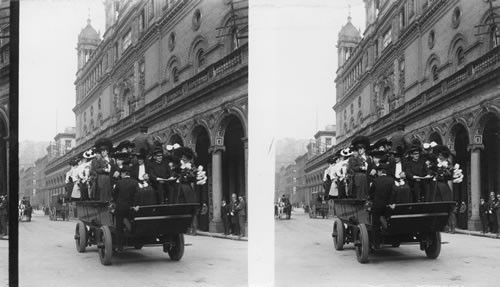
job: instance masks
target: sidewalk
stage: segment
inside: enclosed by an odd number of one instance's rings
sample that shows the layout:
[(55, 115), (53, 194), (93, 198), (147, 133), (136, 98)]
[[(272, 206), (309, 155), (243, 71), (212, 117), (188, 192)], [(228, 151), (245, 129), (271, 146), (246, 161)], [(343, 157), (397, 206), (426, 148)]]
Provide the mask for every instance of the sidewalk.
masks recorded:
[(217, 238), (233, 240), (240, 241), (248, 241), (248, 237), (247, 236), (239, 238), (238, 236), (232, 235), (225, 235), (221, 233), (213, 233), (202, 231), (197, 231), (196, 235), (195, 235), (191, 233), (187, 233), (186, 235), (197, 236), (203, 236)]
[(498, 238), (496, 233), (485, 233), (485, 234), (480, 231), (475, 231), (459, 229), (455, 229), (455, 233), (462, 234), (470, 235), (473, 236), (486, 237), (496, 239), (500, 239), (500, 238), (499, 236)]

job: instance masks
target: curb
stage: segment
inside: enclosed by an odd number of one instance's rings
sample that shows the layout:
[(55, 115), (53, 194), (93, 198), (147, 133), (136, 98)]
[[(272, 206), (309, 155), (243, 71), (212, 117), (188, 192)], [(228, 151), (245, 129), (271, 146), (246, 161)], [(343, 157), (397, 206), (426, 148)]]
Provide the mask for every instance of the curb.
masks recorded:
[(500, 237), (496, 236), (498, 235), (494, 233), (488, 233), (484, 234), (478, 231), (474, 231), (459, 229), (455, 229), (455, 233), (468, 235), (473, 236), (490, 238), (495, 239), (500, 239)]
[(196, 236), (201, 236), (217, 238), (232, 240), (239, 241), (248, 241), (248, 237), (240, 237), (233, 235), (226, 235), (215, 233), (206, 232), (202, 231), (197, 231), (196, 234), (189, 233), (185, 235)]

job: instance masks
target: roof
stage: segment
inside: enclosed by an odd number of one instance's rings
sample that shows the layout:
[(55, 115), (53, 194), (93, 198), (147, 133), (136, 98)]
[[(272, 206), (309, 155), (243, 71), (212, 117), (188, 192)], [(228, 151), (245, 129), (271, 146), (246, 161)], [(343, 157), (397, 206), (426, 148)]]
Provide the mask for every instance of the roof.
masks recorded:
[(89, 18), (87, 21), (87, 27), (83, 28), (78, 37), (78, 42), (83, 43), (81, 42), (95, 44), (97, 45), (101, 40), (99, 33), (91, 26), (91, 21)]
[(359, 42), (361, 39), (361, 34), (359, 30), (355, 28), (353, 24), (351, 22), (351, 18), (349, 15), (347, 24), (342, 27), (339, 33), (338, 41), (344, 41)]

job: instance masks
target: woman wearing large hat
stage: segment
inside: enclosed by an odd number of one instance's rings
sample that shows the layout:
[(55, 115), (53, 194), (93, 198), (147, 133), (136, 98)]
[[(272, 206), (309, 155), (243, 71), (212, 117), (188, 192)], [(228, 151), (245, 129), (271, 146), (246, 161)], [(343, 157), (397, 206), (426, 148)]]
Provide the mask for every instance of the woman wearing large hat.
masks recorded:
[(95, 176), (96, 182), (95, 199), (103, 201), (109, 201), (111, 198), (112, 187), (110, 173), (114, 164), (114, 160), (110, 156), (110, 152), (113, 148), (111, 139), (105, 138), (101, 138), (95, 142), (95, 147), (97, 151), (97, 156), (92, 160), (91, 167), (91, 175)]
[(194, 164), (195, 154), (191, 148), (187, 147), (180, 147), (172, 151), (173, 156), (179, 159), (180, 164), (174, 168), (178, 176), (176, 183), (177, 195), (177, 203), (199, 203), (199, 197), (191, 184), (196, 182), (197, 170)]
[(348, 187), (348, 191), (351, 197), (354, 197), (359, 199), (363, 199), (367, 198), (368, 194), (369, 184), (368, 180), (369, 162), (369, 158), (366, 153), (368, 147), (370, 147), (370, 142), (368, 137), (364, 136), (358, 136), (353, 139), (352, 144), (354, 150), (357, 151), (357, 154), (348, 160), (348, 170), (352, 177), (352, 180)]
[(431, 185), (428, 196), (426, 196), (426, 201), (451, 201), (453, 198), (452, 192), (447, 182), (453, 179), (453, 168), (449, 159), (451, 153), (447, 146), (442, 145), (438, 145), (433, 148), (432, 153), (436, 156), (436, 160), (431, 164), (431, 171), (434, 176), (434, 180)]

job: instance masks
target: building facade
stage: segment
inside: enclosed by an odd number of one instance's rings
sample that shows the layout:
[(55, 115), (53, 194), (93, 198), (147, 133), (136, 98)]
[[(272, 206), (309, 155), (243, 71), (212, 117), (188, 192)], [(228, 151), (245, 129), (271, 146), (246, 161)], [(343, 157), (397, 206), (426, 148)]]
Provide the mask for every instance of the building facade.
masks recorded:
[(203, 230), (222, 231), (222, 224), (220, 214), (221, 199), (229, 200), (232, 192), (247, 197), (247, 163), (248, 147), (247, 142), (248, 96), (248, 2), (242, 1), (177, 0), (145, 1), (115, 1), (105, 0), (106, 30), (101, 38), (89, 21), (78, 37), (77, 50), (78, 68), (76, 82), (76, 105), (73, 110), (76, 118), (76, 148), (67, 155), (50, 163), (48, 168), (59, 166), (69, 158), (90, 148), (99, 137), (110, 137), (115, 145), (125, 139), (132, 140), (137, 136), (139, 126), (148, 125), (150, 134), (161, 137), (166, 144), (178, 143), (192, 148), (198, 155), (196, 163), (205, 166), (209, 177), (202, 200), (209, 205), (209, 213), (199, 217), (199, 228)]
[(0, 5), (0, 194), (3, 195), (8, 193), (9, 180), (10, 176), (8, 171), (9, 161), (8, 153), (9, 149), (9, 115), (10, 111), (9, 106), (9, 96), (10, 92), (9, 87), (10, 79), (9, 75), (10, 71), (10, 46), (9, 42), (10, 36), (10, 1), (1, 0)]
[(362, 37), (349, 21), (340, 31), (338, 44), (339, 66), (336, 79), (337, 99), (335, 106), (337, 129), (337, 142), (340, 147), (348, 146), (353, 136), (361, 134), (366, 135), (374, 141), (384, 137), (388, 138), (397, 132), (397, 124), (405, 124), (405, 133), (426, 142), (433, 141), (447, 145), (454, 154), (454, 161), (461, 165), (465, 176), (464, 182), (453, 186), (454, 200), (466, 202), (468, 207), (468, 229), (480, 230), (479, 199), (491, 191), (500, 190), (500, 92), (498, 88), (500, 81), (500, 36), (498, 22), (500, 2), (496, 1), (427, 0), (383, 1), (365, 0), (366, 16), (366, 27)]

